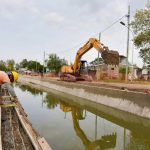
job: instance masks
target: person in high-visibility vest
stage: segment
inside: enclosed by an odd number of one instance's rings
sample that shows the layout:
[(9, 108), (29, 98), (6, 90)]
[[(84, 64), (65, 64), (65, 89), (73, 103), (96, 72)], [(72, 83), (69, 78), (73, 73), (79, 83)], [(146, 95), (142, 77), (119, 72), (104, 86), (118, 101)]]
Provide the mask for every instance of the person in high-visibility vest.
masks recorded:
[[(14, 71), (6, 73), (7, 72), (1, 71), (0, 72), (0, 89), (5, 88), (6, 88), (11, 96), (15, 99), (17, 99), (16, 93), (15, 92), (12, 86), (11, 87), (11, 83), (12, 83), (18, 80), (19, 74), (18, 73)], [(2, 96), (1, 94), (0, 96)]]

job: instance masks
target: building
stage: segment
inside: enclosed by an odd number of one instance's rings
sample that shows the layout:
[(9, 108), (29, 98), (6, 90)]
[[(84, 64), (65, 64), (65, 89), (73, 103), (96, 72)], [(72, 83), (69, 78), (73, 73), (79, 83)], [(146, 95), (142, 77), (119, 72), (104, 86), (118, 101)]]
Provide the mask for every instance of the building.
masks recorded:
[[(123, 80), (125, 79), (126, 62), (126, 57), (122, 55), (120, 55), (120, 61), (119, 66), (111, 65), (107, 65), (102, 62), (104, 61), (100, 61), (99, 65), (98, 66), (98, 62), (92, 61), (92, 63), (90, 63), (89, 69), (91, 74), (93, 78), (95, 78), (99, 80), (100, 79), (119, 79), (119, 78)], [(137, 79), (141, 78), (141, 69), (139, 68), (135, 65), (134, 66), (132, 65), (128, 62), (129, 72), (130, 77), (128, 78), (132, 79), (130, 80)], [(122, 72), (121, 73), (121, 69), (122, 67), (124, 71)]]

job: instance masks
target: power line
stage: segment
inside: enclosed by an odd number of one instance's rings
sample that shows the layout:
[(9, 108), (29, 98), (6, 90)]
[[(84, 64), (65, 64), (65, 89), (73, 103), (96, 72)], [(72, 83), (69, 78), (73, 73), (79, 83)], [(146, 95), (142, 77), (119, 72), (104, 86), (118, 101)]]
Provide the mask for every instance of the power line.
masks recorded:
[(128, 15), (124, 15), (110, 25), (105, 28), (98, 33), (97, 33), (93, 36), (99, 35), (97, 34), (102, 33), (106, 31), (112, 27), (114, 25), (119, 22), (125, 17)]
[[(114, 25), (124, 18), (125, 17), (128, 15), (123, 15), (122, 17), (117, 20), (107, 27), (105, 28), (100, 32), (94, 35), (95, 36), (99, 34), (100, 33), (102, 33), (109, 29)], [(72, 47), (65, 50), (57, 51), (58, 52), (64, 52), (68, 51), (72, 49), (74, 49), (80, 46), (80, 45), (85, 43), (86, 42), (81, 42), (83, 43), (80, 43)]]
[(125, 17), (128, 15), (125, 15), (123, 16), (116, 21), (114, 22), (110, 25), (104, 29), (99, 33), (101, 33), (105, 32), (107, 30), (117, 23)]
[(83, 43), (78, 43), (78, 44), (70, 48), (65, 49), (67, 50), (56, 51), (59, 52), (65, 52), (70, 50), (73, 49), (77, 48), (79, 46), (85, 42), (81, 42)]

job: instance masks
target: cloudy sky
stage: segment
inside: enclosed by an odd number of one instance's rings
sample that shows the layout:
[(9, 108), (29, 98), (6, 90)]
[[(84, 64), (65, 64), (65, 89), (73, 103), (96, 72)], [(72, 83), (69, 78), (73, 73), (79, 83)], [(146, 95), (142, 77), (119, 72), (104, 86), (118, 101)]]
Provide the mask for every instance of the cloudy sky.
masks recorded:
[[(64, 58), (68, 60), (68, 62), (73, 62), (76, 53), (79, 47), (81, 47), (90, 37), (94, 37), (98, 38), (98, 34), (117, 20), (123, 16), (127, 14), (128, 0), (0, 0), (0, 59), (5, 60), (9, 59), (13, 59), (17, 62), (19, 62), (26, 57), (29, 60), (37, 60), (41, 62), (43, 61), (43, 54), (45, 50), (47, 58), (49, 53), (56, 53), (60, 58)], [(101, 34), (101, 41), (111, 49), (119, 51), (119, 54), (126, 55), (126, 49), (127, 29), (118, 22), (113, 26)], [(145, 5), (148, 0), (131, 0), (131, 17), (133, 17), (137, 9), (141, 9), (145, 7)], [(97, 51), (93, 49), (82, 58), (91, 61), (97, 56)], [(141, 61), (138, 57), (138, 51), (134, 50), (134, 62), (141, 66)], [(131, 62), (132, 59), (132, 43), (130, 49), (129, 58)], [(126, 22), (127, 18), (125, 16), (122, 21)]]

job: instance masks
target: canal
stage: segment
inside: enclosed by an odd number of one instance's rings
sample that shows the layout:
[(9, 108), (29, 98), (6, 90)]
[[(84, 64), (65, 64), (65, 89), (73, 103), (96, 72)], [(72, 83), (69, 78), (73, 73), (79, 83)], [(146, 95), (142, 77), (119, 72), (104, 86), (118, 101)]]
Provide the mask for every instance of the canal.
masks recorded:
[(27, 114), (30, 121), (35, 129), (39, 132), (41, 136), (45, 137), (45, 138), (52, 148), (54, 150), (113, 150), (150, 150), (150, 120), (145, 119), (126, 113), (98, 104), (93, 103), (85, 100), (62, 93), (51, 90), (51, 92), (42, 91), (26, 85), (16, 84), (15, 89), (16, 93)]

